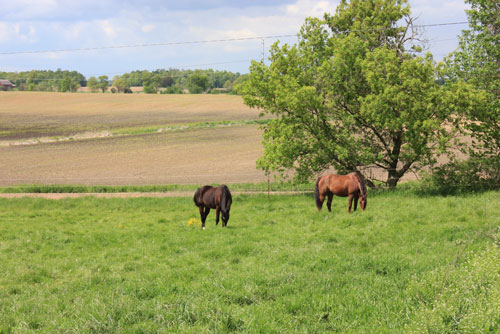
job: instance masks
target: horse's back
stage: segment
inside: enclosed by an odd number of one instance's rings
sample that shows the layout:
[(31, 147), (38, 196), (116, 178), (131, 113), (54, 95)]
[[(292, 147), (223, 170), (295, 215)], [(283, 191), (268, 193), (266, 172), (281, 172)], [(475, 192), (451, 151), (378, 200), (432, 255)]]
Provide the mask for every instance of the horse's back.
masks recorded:
[(228, 187), (223, 184), (216, 188), (210, 185), (206, 185), (198, 189), (195, 193), (194, 197), (194, 201), (197, 206), (205, 206), (214, 209), (221, 205), (224, 201), (224, 207), (230, 207), (232, 201), (232, 197)]
[(197, 189), (194, 196), (194, 201), (197, 206), (206, 206), (211, 208), (215, 206), (212, 205), (213, 199), (213, 193), (215, 189), (215, 188), (209, 185), (206, 185), (202, 187)]
[(337, 196), (346, 197), (355, 192), (359, 190), (355, 177), (355, 173), (350, 173), (345, 175), (331, 174), (325, 175), (326, 178), (325, 181), (330, 192)]

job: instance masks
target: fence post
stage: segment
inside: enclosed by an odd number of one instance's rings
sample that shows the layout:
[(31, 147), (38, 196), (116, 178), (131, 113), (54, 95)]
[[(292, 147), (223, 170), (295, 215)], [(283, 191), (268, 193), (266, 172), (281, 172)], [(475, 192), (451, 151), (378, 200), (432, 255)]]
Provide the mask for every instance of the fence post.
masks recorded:
[(267, 181), (268, 185), (268, 190), (267, 188), (268, 192), (268, 202), (270, 199), (270, 178), (269, 173), (267, 173), (268, 183)]

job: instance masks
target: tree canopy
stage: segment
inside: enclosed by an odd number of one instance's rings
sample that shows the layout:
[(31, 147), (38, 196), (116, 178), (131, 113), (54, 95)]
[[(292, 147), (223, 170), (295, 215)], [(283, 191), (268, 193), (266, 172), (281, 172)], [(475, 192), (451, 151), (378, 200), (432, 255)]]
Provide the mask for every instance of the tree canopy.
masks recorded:
[(269, 65), (262, 61), (252, 63), (248, 80), (239, 88), (247, 105), (258, 108), (265, 114), (275, 115), (274, 119), (265, 125), (263, 138), (264, 154), (258, 161), (258, 166), (266, 171), (284, 173), (293, 170), (297, 179), (307, 179), (331, 167), (340, 172), (354, 171), (363, 172), (363, 166), (375, 166), (385, 171), (384, 183), (393, 188), (410, 169), (418, 169), (436, 162), (436, 155), (447, 152), (454, 134), (453, 127), (443, 126), (453, 121), (452, 115), (460, 109), (468, 106), (467, 98), (470, 93), (467, 86), (461, 82), (440, 84), (441, 68), (435, 63), (431, 54), (419, 55), (421, 47), (407, 0), (353, 0), (349, 2), (342, 0), (334, 15), (325, 14), (323, 19), (308, 18), (301, 28), (297, 45), (275, 43), (270, 50)]

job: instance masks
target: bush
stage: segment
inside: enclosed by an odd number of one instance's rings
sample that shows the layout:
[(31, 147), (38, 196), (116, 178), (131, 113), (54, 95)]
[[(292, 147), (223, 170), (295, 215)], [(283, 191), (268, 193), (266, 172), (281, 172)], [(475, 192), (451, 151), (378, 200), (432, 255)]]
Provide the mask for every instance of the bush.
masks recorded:
[(500, 189), (500, 157), (472, 157), (464, 161), (453, 161), (433, 169), (431, 174), (424, 177), (424, 187), (431, 189), (444, 194), (448, 194), (460, 192), (481, 191)]
[(144, 93), (147, 94), (157, 94), (157, 90), (154, 86), (150, 85), (145, 85), (143, 86), (144, 90)]
[(168, 87), (163, 91), (160, 93), (165, 94), (181, 94), (183, 93), (182, 88), (176, 85), (174, 85), (169, 87)]

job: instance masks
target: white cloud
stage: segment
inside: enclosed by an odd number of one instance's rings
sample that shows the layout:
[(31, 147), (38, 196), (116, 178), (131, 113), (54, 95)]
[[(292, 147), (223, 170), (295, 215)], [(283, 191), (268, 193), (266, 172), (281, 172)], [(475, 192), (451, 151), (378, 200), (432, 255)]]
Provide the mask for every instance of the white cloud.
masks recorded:
[(153, 24), (146, 24), (141, 27), (141, 31), (145, 33), (147, 33), (153, 31), (155, 27)]
[(465, 17), (464, 11), (470, 7), (470, 6), (465, 3), (465, 1), (461, 0), (438, 1), (432, 0), (411, 0), (410, 5), (413, 15), (418, 17), (421, 19), (427, 21), (424, 23), (430, 23), (443, 22), (444, 19), (450, 20), (456, 18), (461, 18)]
[(313, 16), (314, 17), (322, 17), (325, 12), (333, 13), (339, 1), (321, 1), (303, 0), (299, 0), (295, 4), (287, 5), (286, 8), (287, 14), (296, 16), (305, 17)]
[(9, 40), (9, 31), (8, 33), (9, 25), (5, 22), (0, 22), (0, 42), (5, 42)]
[(12, 25), (13, 31), (15, 38), (21, 41), (26, 42), (31, 44), (37, 41), (38, 40), (35, 26), (32, 23), (23, 22)]
[(58, 5), (56, 0), (17, 0), (15, 1), (2, 1), (2, 4), (0, 6), (1, 15), (13, 20), (28, 20), (39, 17), (43, 17), (43, 16), (58, 10)]
[(78, 22), (78, 23), (70, 25), (69, 27), (63, 28), (64, 34), (67, 40), (75, 40), (79, 39), (84, 32), (88, 30), (87, 29), (88, 24), (83, 22)]
[(275, 7), (268, 7), (264, 8), (260, 7), (246, 8), (243, 10), (230, 9), (202, 11), (196, 12), (185, 12), (179, 13), (183, 18), (183, 25), (188, 29), (181, 33), (188, 40), (211, 39), (239, 38), (291, 34), (296, 34), (304, 22), (305, 18), (309, 16), (322, 17), (325, 12), (333, 12), (339, 1), (326, 1), (298, 0), (290, 5), (279, 5)]
[(120, 29), (117, 25), (113, 24), (108, 20), (100, 20), (102, 21), (98, 21), (98, 25), (103, 33), (108, 37), (111, 38), (113, 38), (117, 36), (118, 32)]

